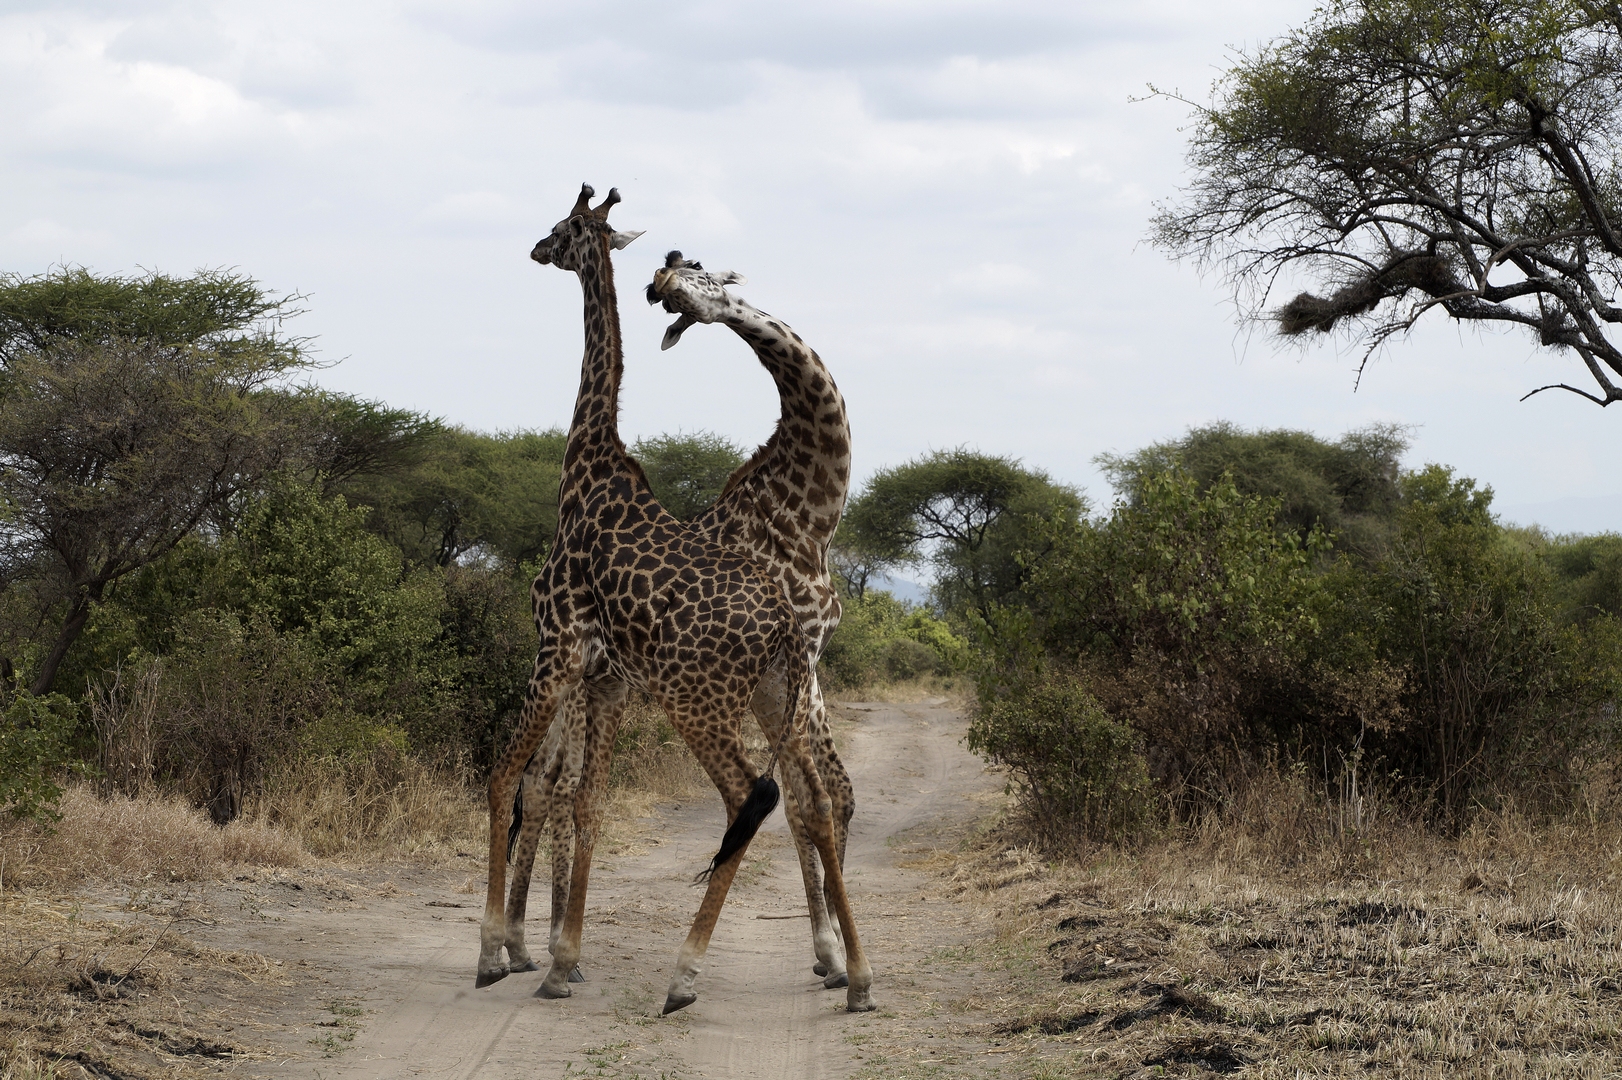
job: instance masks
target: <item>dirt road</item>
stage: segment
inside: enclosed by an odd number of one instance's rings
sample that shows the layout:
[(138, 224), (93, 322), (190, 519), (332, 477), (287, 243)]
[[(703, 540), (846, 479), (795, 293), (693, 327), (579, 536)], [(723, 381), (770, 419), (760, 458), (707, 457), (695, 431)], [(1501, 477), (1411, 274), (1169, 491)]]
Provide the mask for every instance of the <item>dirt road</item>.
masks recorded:
[[(853, 902), (875, 971), (876, 1014), (846, 1014), (844, 990), (825, 991), (813, 971), (807, 923), (803, 898), (796, 860), (779, 810), (751, 848), (710, 948), (696, 1004), (670, 1017), (658, 1016), (673, 959), (701, 895), (691, 878), (713, 852), (724, 825), (719, 800), (709, 793), (684, 805), (662, 805), (639, 842), (596, 860), (581, 961), (588, 980), (565, 1002), (533, 997), (541, 972), (518, 974), (482, 991), (473, 989), (481, 881), (444, 872), (410, 872), (356, 897), (331, 884), (288, 891), (284, 903), (259, 907), (235, 947), (301, 959), (321, 989), (307, 992), (306, 1017), (279, 1033), (291, 1060), (243, 1070), (254, 1075), (354, 1080), (410, 1077), (493, 1080), (517, 1076), (845, 1077), (867, 1067), (878, 1044), (893, 1050), (898, 1037), (932, 1040), (939, 1002), (961, 992), (961, 973), (949, 956), (972, 930), (962, 906), (930, 892), (939, 879), (918, 866), (933, 850), (955, 847), (964, 830), (985, 816), (1002, 784), (961, 746), (963, 718), (937, 700), (918, 705), (845, 705), (845, 755), (859, 798), (846, 862)], [(545, 942), (546, 890), (538, 882), (530, 940)], [(940, 1041), (924, 1043), (910, 1053), (949, 1053), (951, 1021), (941, 1020)]]

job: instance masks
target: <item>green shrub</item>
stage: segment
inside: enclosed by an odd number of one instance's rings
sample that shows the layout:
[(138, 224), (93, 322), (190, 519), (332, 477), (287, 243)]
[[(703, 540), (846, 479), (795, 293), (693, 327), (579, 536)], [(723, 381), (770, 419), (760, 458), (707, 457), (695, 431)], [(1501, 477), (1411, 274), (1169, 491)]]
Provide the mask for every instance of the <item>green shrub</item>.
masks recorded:
[(842, 620), (821, 657), (820, 676), (832, 687), (853, 688), (889, 680), (912, 680), (928, 674), (946, 674), (965, 666), (968, 643), (949, 628), (945, 622), (898, 600), (887, 592), (869, 589), (863, 596), (844, 598)]
[(1091, 690), (1111, 715), (1135, 729), (1149, 751), (1154, 777), (1174, 798), (1206, 798), (1237, 755), (1251, 753), (1292, 736), (1302, 718), (1304, 646), (1314, 635), (1312, 549), (1319, 545), (1318, 533), (1309, 534), (1309, 547), (1274, 526), (1278, 501), (1242, 493), (1226, 478), (1201, 489), (1193, 479), (1176, 473), (1142, 478), (1132, 502), (1118, 503), (1108, 521), (1060, 532), (1032, 582), (1033, 609), (1028, 618), (1008, 611), (987, 623), (984, 637), (1034, 635), (1037, 641), (998, 641), (979, 680), (987, 703), (1049, 662), (1086, 669)]
[(175, 649), (163, 660), (158, 689), (159, 751), (166, 777), (183, 788), (220, 825), (236, 819), (271, 762), (303, 750), (314, 756), (361, 748), (367, 741), (364, 719), (344, 710), (329, 686), (321, 662), (306, 639), (278, 632), (263, 616), (245, 621), (233, 614), (210, 609), (189, 616), (177, 631)]
[(45, 823), (57, 820), (56, 806), (63, 791), (58, 781), (65, 772), (83, 771), (73, 754), (72, 741), (79, 715), (73, 703), (59, 693), (38, 697), (21, 690), (0, 714), (0, 804), (12, 817)]
[(1062, 842), (1077, 835), (1104, 842), (1139, 837), (1150, 825), (1155, 807), (1154, 791), (1137, 735), (1126, 725), (1110, 717), (1075, 675), (1063, 674), (1037, 680), (1007, 698), (980, 707), (972, 720), (968, 736), (969, 748), (1013, 769), (1020, 796), (1035, 827), (1051, 842)]

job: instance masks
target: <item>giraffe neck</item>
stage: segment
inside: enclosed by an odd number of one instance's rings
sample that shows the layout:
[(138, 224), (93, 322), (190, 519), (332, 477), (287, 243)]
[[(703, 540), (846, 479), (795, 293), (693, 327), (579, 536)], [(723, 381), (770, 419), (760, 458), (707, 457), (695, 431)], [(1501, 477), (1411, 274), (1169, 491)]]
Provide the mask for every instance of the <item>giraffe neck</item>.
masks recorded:
[(850, 482), (850, 432), (845, 403), (825, 365), (788, 325), (736, 297), (723, 321), (749, 344), (779, 389), (781, 415), (771, 437), (730, 479), (717, 505), (727, 504), (729, 494), (748, 486), (754, 499), (771, 501), (774, 518), (785, 515), (796, 522), (797, 531), (825, 550), (837, 527)]
[(580, 386), (570, 428), (563, 471), (563, 486), (568, 487), (589, 481), (592, 463), (607, 458), (626, 459), (626, 451), (618, 432), (618, 396), (623, 370), (623, 355), (616, 292), (606, 236), (601, 244), (593, 246), (598, 253), (577, 271), (584, 297), (584, 350)]

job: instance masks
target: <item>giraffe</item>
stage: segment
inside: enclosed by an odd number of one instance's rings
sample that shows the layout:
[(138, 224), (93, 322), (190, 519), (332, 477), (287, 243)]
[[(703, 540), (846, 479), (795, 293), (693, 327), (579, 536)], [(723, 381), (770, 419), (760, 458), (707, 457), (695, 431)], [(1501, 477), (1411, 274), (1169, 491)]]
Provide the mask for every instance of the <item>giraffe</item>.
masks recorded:
[[(673, 250), (647, 290), (647, 299), (680, 316), (667, 330), (661, 348), (670, 349), (694, 322), (723, 322), (749, 345), (780, 391), (780, 417), (770, 438), (733, 474), (715, 504), (693, 522), (698, 528), (727, 547), (748, 554), (771, 572), (794, 606), (813, 653), (811, 708), (807, 723), (817, 767), (834, 803), (837, 853), (842, 866), (855, 792), (835, 749), (815, 665), (841, 618), (841, 602), (828, 567), (827, 554), (849, 491), (851, 437), (846, 405), (822, 359), (786, 324), (726, 291), (725, 285), (746, 283), (733, 272), (713, 274)], [(794, 807), (785, 805), (800, 860), (811, 918), (816, 971), (830, 988), (844, 983), (845, 964), (828, 911), (826, 888), (805, 831), (795, 826)], [(769, 685), (755, 701), (757, 715), (783, 700)]]
[[(729, 817), (727, 832), (709, 870), (704, 898), (679, 955), (664, 1007), (666, 1014), (696, 1001), (695, 984), (722, 904), (749, 840), (777, 799), (770, 775), (777, 759), (827, 872), (850, 967), (847, 1009), (872, 1010), (871, 971), (863, 955), (837, 859), (832, 801), (822, 783), (802, 727), (809, 687), (809, 650), (793, 607), (761, 567), (674, 520), (657, 502), (617, 433), (618, 391), (623, 368), (610, 253), (639, 236), (610, 230), (605, 214), (620, 199), (616, 189), (594, 210), (585, 185), (573, 209), (531, 252), (533, 260), (575, 273), (582, 285), (585, 313), (585, 353), (560, 486), (559, 525), (552, 550), (531, 589), (540, 647), (514, 736), (491, 771), (489, 873), (476, 985), (486, 986), (509, 973), (499, 956), (508, 936), (503, 900), (511, 807), (521, 775), (574, 685), (583, 685), (588, 720), (567, 905), (540, 996), (569, 996), (567, 976), (578, 960), (586, 890), (608, 759), (628, 688), (645, 690), (660, 704), (721, 793)], [(766, 732), (776, 749), (763, 776), (745, 754), (740, 726), (763, 677), (773, 666), (784, 672), (785, 704), (780, 723)]]
[[(850, 432), (844, 402), (820, 358), (785, 324), (724, 291), (724, 286), (744, 281), (738, 274), (711, 274), (672, 251), (647, 292), (649, 299), (682, 316), (666, 333), (662, 348), (669, 349), (694, 322), (724, 321), (750, 345), (779, 388), (782, 413), (772, 437), (731, 478), (722, 496), (692, 524), (729, 548), (743, 552), (769, 571), (793, 603), (813, 654), (811, 706), (807, 722), (817, 766), (835, 806), (836, 845), (841, 863), (854, 802), (853, 788), (835, 750), (814, 665), (840, 617), (840, 602), (827, 567), (827, 551), (845, 501), (850, 471)], [(848, 975), (815, 850), (792, 800), (784, 805), (800, 861), (810, 915), (816, 971), (828, 989), (846, 986)], [(535, 809), (526, 806), (513, 887), (517, 903), (509, 903), (509, 919), (516, 917), (521, 949), (523, 905), (519, 890), (526, 890), (539, 833), (548, 820), (539, 811), (546, 798), (567, 799), (579, 786), (539, 755), (525, 773), (525, 791), (538, 791)], [(553, 801), (553, 931), (555, 940), (559, 909), (567, 896), (566, 861), (558, 849), (568, 842), (568, 815), (558, 815)], [(782, 685), (776, 679), (762, 686), (751, 706), (766, 721), (783, 707)], [(583, 726), (574, 737), (585, 738)]]

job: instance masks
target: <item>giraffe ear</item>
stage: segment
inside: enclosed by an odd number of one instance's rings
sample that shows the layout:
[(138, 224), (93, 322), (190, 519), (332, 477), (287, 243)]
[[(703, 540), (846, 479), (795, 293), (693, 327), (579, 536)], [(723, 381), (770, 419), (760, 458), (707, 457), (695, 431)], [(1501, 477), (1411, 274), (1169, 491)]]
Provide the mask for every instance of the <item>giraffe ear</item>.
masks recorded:
[(626, 246), (644, 233), (644, 231), (636, 231), (634, 232), (612, 232), (610, 237), (612, 249), (619, 250), (625, 248)]
[(744, 276), (734, 271), (727, 271), (720, 275), (722, 285), (743, 285), (747, 284), (747, 278)]
[(668, 350), (678, 342), (683, 333), (697, 321), (691, 315), (683, 314), (668, 327), (663, 337), (661, 345), (661, 351)]

